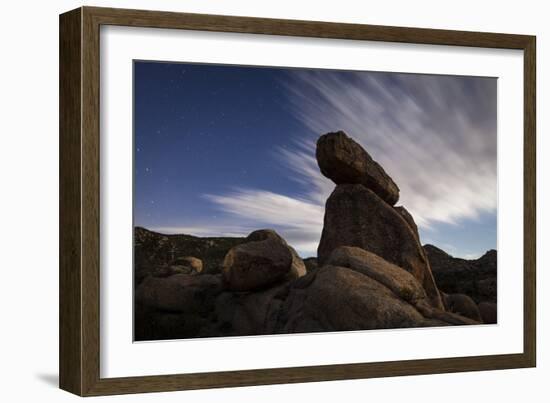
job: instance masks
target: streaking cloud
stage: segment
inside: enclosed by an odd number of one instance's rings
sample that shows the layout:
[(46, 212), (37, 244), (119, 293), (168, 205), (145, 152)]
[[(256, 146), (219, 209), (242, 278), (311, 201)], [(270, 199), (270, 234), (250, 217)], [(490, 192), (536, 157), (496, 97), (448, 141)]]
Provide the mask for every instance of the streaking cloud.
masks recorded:
[(242, 189), (226, 195), (207, 195), (206, 198), (218, 205), (223, 211), (239, 218), (240, 225), (249, 223), (257, 229), (264, 227), (274, 229), (281, 233), (285, 239), (303, 255), (315, 255), (323, 223), (324, 206), (306, 199), (294, 198), (266, 191)]
[[(309, 71), (294, 73), (287, 86), (292, 96), (293, 109), (297, 117), (314, 133), (322, 134), (329, 131), (344, 130), (364, 147), (386, 170), (402, 190), (399, 204), (405, 205), (414, 216), (419, 226), (425, 228), (437, 222), (456, 223), (463, 219), (474, 219), (481, 213), (496, 210), (496, 150), (496, 79), (488, 78), (382, 73), (362, 73)], [(290, 167), (294, 167), (301, 152), (297, 152), (285, 156)], [(317, 187), (318, 179), (312, 177), (310, 183)]]
[(315, 140), (319, 135), (330, 131), (343, 130), (361, 144), (385, 169), (401, 189), (400, 205), (404, 205), (412, 213), (421, 230), (438, 223), (456, 224), (465, 219), (476, 219), (481, 213), (494, 212), (497, 204), (496, 191), (497, 180), (496, 151), (496, 79), (486, 78), (380, 73), (327, 72), (310, 70), (290, 73), (285, 84), (293, 114), (303, 125), (304, 131), (297, 136), (294, 144), (275, 150), (274, 157), (303, 188), (301, 195), (285, 195), (257, 189), (238, 189), (226, 194), (204, 196), (223, 211), (236, 218), (247, 227), (274, 227), (303, 255), (315, 255), (322, 228), (325, 201), (334, 187), (333, 183), (321, 175), (315, 159)]

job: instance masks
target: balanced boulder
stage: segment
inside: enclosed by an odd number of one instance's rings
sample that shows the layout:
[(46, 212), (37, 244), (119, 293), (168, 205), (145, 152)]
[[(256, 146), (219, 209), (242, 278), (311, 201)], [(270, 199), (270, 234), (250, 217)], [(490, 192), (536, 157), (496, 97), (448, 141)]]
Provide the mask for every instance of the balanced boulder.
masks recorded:
[(259, 289), (278, 282), (288, 277), (292, 271), (293, 263), (293, 256), (288, 246), (279, 240), (273, 237), (253, 236), (252, 239), (264, 239), (260, 240), (252, 240), (232, 248), (225, 257), (223, 264), (223, 278), (229, 289), (236, 291), (246, 291)]
[(375, 254), (389, 262), (402, 268), (411, 273), (423, 287), (433, 306), (443, 309), (443, 305), (436, 285), (432, 275), (429, 263), (415, 233), (406, 220), (391, 206), (385, 202), (372, 191), (361, 185), (338, 185), (327, 201), (325, 210), (324, 225), (318, 251), (318, 258), (321, 266), (326, 262), (333, 250), (341, 246), (355, 246)]
[(322, 173), (337, 184), (361, 184), (373, 191), (386, 202), (392, 206), (399, 200), (399, 189), (392, 179), (378, 163), (372, 159), (370, 155), (357, 143), (342, 131), (328, 133), (320, 137), (317, 142), (316, 152), (316, 156), (318, 164)]

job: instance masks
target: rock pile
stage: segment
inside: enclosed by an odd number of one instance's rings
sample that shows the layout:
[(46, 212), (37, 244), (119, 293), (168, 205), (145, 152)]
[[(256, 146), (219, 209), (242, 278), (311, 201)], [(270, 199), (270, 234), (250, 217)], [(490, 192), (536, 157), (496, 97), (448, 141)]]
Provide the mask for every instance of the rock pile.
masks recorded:
[[(419, 241), (417, 229), (413, 218), (404, 207), (392, 207), (392, 203), (398, 200), (398, 189), (394, 182), (376, 162), (356, 143), (342, 132), (324, 134), (317, 143), (317, 153), (319, 165), (324, 166), (334, 158), (340, 162), (331, 169), (321, 170), (325, 175), (338, 184), (326, 203), (323, 231), (318, 249), (318, 257), (320, 264), (324, 263), (331, 252), (339, 246), (355, 246), (374, 253), (386, 260), (408, 271), (422, 284), (434, 306), (444, 308), (432, 274), (428, 260)], [(358, 175), (348, 175), (349, 168), (357, 165), (362, 168), (354, 170)], [(360, 155), (360, 165), (350, 159)], [(333, 158), (327, 157), (332, 153), (338, 156)], [(389, 204), (387, 195), (393, 195)]]
[[(358, 144), (341, 131), (321, 136), (317, 144), (317, 160), (322, 173), (337, 184), (326, 204), (323, 230), (316, 258), (301, 259), (293, 248), (273, 230), (257, 230), (245, 238), (229, 239), (216, 238), (216, 261), (209, 260), (208, 270), (204, 271), (201, 259), (189, 255), (174, 259), (162, 265), (162, 270), (150, 270), (136, 286), (135, 299), (135, 335), (137, 340), (153, 340), (198, 337), (234, 336), (285, 333), (359, 330), (476, 324), (482, 322), (496, 321), (496, 304), (477, 304), (468, 297), (459, 293), (441, 294), (436, 285), (426, 253), (420, 244), (417, 227), (411, 214), (402, 206), (394, 206), (400, 196), (398, 187), (380, 165)], [(154, 251), (156, 256), (163, 256), (159, 251), (167, 250), (166, 241), (157, 248), (151, 242), (151, 233), (140, 242), (148, 242), (148, 251)], [(197, 238), (190, 238), (197, 251), (209, 250)], [(147, 252), (149, 266), (153, 260)], [(180, 248), (190, 250), (183, 243)]]

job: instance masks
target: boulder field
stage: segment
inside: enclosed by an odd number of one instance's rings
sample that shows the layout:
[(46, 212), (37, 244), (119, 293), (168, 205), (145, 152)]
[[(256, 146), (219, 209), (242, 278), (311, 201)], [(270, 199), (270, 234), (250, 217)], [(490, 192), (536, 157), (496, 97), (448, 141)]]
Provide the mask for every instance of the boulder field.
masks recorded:
[[(459, 288), (448, 287), (442, 292), (432, 271), (431, 256), (436, 252), (438, 273), (445, 270), (445, 262), (453, 262), (448, 255), (441, 255), (430, 246), (422, 247), (414, 217), (402, 206), (395, 206), (399, 198), (399, 188), (385, 171), (359, 144), (341, 131), (322, 135), (317, 142), (316, 155), (320, 171), (337, 185), (326, 203), (323, 229), (318, 249), (318, 256), (302, 260), (293, 248), (275, 231), (268, 229), (254, 231), (245, 238), (199, 238), (186, 235), (163, 235), (141, 228), (135, 228), (135, 340), (152, 340), (209, 337), (445, 326), (496, 323), (496, 301), (470, 296)], [(459, 277), (457, 269), (452, 274), (442, 275), (447, 281)], [(476, 276), (469, 270), (469, 278)]]

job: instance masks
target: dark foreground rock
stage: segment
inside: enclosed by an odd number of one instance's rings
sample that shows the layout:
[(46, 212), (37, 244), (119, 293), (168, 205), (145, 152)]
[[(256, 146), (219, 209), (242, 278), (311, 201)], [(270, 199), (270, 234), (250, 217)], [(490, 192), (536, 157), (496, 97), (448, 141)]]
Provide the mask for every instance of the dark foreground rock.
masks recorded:
[(394, 294), (385, 286), (369, 277), (348, 268), (327, 265), (308, 276), (304, 277), (303, 284), (296, 284), (291, 290), (281, 309), (278, 319), (277, 331), (283, 333), (381, 329), (423, 326), (425, 319), (418, 311)]
[[(312, 332), (358, 330), (457, 325), (465, 325), (479, 323), (467, 318), (435, 308), (422, 298), (410, 303), (404, 300), (387, 286), (362, 272), (346, 267), (326, 265), (294, 282), (289, 288), (288, 295), (280, 305), (274, 330), (279, 333)], [(415, 285), (413, 289), (421, 289), (420, 285)], [(404, 289), (396, 286), (397, 291)], [(402, 278), (400, 273), (396, 278)]]
[(310, 257), (303, 260), (304, 264), (305, 264), (307, 273), (309, 273), (317, 269), (318, 267), (318, 262), (317, 258), (311, 257)]
[(448, 294), (464, 294), (472, 298), (476, 303), (487, 302), (497, 303), (497, 251), (491, 250), (477, 260), (470, 260), (455, 258), (438, 248), (432, 245), (424, 245), (424, 249), (428, 257), (436, 283), (440, 290)]
[(148, 278), (141, 283), (136, 292), (135, 319), (135, 337), (136, 341), (251, 335), (271, 334), (274, 332), (275, 316), (281, 303), (280, 294), (285, 295), (289, 283), (282, 283), (260, 291), (236, 292), (226, 289), (220, 275), (204, 275), (198, 276), (179, 275), (166, 278)]
[(150, 340), (226, 336), (260, 335), (267, 334), (381, 329), (411, 327), (465, 325), (479, 323), (463, 316), (433, 307), (428, 301), (423, 288), (410, 273), (371, 253), (355, 248), (343, 247), (336, 250), (330, 260), (335, 263), (347, 266), (325, 265), (301, 277), (276, 283), (263, 289), (237, 292), (228, 288), (220, 275), (175, 275), (165, 278), (149, 277), (142, 282), (136, 291), (135, 330), (136, 340)]
[(177, 312), (205, 312), (209, 310), (208, 302), (209, 296), (218, 295), (223, 289), (221, 275), (209, 275), (195, 276), (184, 274), (177, 274), (166, 278), (149, 277), (143, 281), (136, 291), (135, 297), (137, 303), (143, 304), (160, 311)]
[(174, 339), (198, 337), (203, 328), (207, 327), (212, 320), (212, 314), (215, 310), (216, 297), (222, 292), (223, 286), (221, 275), (204, 275), (196, 276), (184, 274), (178, 274), (165, 278), (149, 276), (137, 287), (135, 294), (135, 306), (134, 329), (135, 339), (139, 341), (148, 340)]
[(378, 197), (375, 193), (361, 185), (338, 185), (327, 201), (325, 210), (324, 225), (318, 251), (318, 260), (322, 266), (333, 251), (340, 246), (355, 246), (373, 253), (411, 273), (423, 287), (434, 306), (440, 308), (444, 308), (432, 275), (429, 263), (416, 235), (408, 222), (391, 206)]
[(372, 159), (370, 155), (357, 143), (343, 132), (339, 131), (340, 132), (328, 133), (320, 137), (317, 142), (316, 153), (317, 162), (322, 173), (337, 184), (362, 184), (373, 191), (390, 205), (394, 205), (399, 200), (399, 189), (392, 179), (378, 163)]
[(478, 306), (479, 311), (483, 322), (487, 324), (496, 324), (497, 322), (497, 305), (496, 303), (486, 302), (481, 302)]
[(468, 296), (464, 294), (445, 294), (444, 299), (445, 307), (448, 311), (459, 314), (479, 322), (482, 322), (482, 318), (480, 312), (476, 303)]

